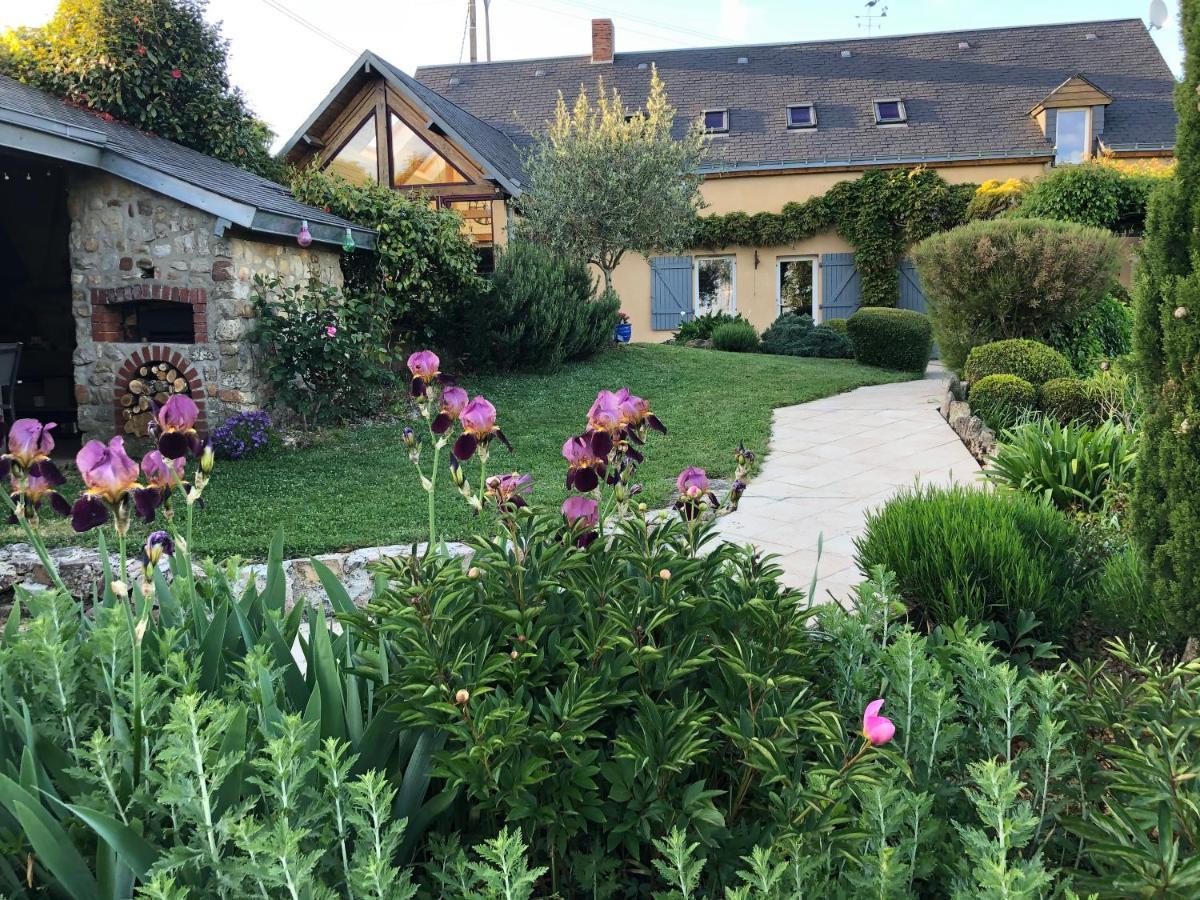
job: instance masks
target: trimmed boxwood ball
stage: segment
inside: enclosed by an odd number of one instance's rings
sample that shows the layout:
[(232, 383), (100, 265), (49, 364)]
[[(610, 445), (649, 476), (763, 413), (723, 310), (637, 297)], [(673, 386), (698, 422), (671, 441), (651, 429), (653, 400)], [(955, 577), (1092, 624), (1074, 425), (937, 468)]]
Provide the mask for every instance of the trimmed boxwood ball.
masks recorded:
[(754, 328), (749, 323), (741, 322), (731, 322), (719, 326), (713, 330), (711, 340), (714, 349), (730, 352), (754, 352), (758, 350), (759, 338)]
[(1037, 387), (1054, 378), (1070, 378), (1075, 374), (1068, 359), (1049, 346), (1029, 339), (1007, 339), (977, 346), (968, 355), (964, 371), (964, 379), (971, 385), (987, 376), (1000, 374), (1016, 376)]
[(848, 319), (836, 318), (823, 321), (822, 325), (842, 334), (847, 334), (848, 332), (847, 325)]
[(1016, 423), (1022, 414), (1036, 407), (1038, 397), (1036, 388), (1029, 382), (1014, 375), (998, 374), (985, 376), (971, 386), (968, 398), (972, 411), (993, 428), (1007, 427)]
[(1095, 393), (1087, 381), (1076, 378), (1055, 378), (1044, 383), (1039, 390), (1039, 401), (1042, 411), (1060, 423), (1065, 424), (1075, 421), (1086, 423), (1094, 423), (1099, 418)]
[(932, 346), (932, 327), (926, 316), (910, 310), (891, 308), (863, 308), (850, 317), (846, 326), (857, 360), (864, 364), (892, 370), (923, 372), (928, 363)]

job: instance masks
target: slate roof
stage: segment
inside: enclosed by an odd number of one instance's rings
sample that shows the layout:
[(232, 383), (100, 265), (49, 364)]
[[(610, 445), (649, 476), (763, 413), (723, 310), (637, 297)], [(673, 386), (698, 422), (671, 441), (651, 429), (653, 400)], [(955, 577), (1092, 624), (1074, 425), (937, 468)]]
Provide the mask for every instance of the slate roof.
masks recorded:
[[(63, 138), (82, 147), (95, 149), (98, 167), (137, 181), (137, 172), (166, 175), (161, 181), (150, 178), (139, 182), (172, 197), (171, 181), (180, 181), (216, 196), (253, 208), (255, 221), (239, 222), (252, 230), (279, 232), (267, 226), (273, 216), (296, 221), (307, 218), (315, 238), (339, 242), (346, 226), (353, 228), (359, 246), (372, 246), (374, 233), (324, 210), (298, 202), (287, 188), (232, 165), (159, 137), (151, 136), (121, 122), (108, 121), (93, 112), (72, 105), (54, 95), (0, 75), (0, 124), (34, 134)], [(38, 147), (33, 142), (10, 145), (15, 149), (38, 153)], [(191, 202), (195, 197), (175, 196), (183, 202)]]
[[(678, 130), (707, 109), (729, 109), (729, 135), (714, 137), (706, 171), (727, 171), (904, 161), (1049, 157), (1054, 149), (1027, 111), (1069, 77), (1080, 74), (1114, 99), (1105, 112), (1102, 142), (1113, 149), (1172, 148), (1175, 135), (1174, 78), (1140, 19), (1130, 19), (855, 39), (614, 54), (613, 64), (594, 65), (587, 56), (420, 67), (415, 79), (500, 132), (520, 148), (551, 118), (559, 91), (570, 101), (583, 84), (594, 92), (598, 76), (620, 92), (628, 107), (644, 104), (651, 64), (656, 66), (679, 113)], [(906, 101), (908, 126), (883, 128), (874, 124), (872, 101), (896, 96)], [(819, 127), (814, 130), (787, 130), (784, 121), (786, 104), (815, 102)]]

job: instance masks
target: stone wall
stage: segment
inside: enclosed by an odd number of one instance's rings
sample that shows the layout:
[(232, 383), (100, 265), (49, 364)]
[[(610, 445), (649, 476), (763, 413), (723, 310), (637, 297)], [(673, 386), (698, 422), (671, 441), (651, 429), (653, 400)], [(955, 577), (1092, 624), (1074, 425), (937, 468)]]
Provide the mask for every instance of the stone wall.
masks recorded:
[[(107, 437), (125, 424), (117, 401), (144, 361), (162, 361), (174, 366), (205, 414), (206, 424), (213, 427), (235, 412), (260, 408), (264, 399), (253, 348), (247, 338), (253, 315), (250, 299), (254, 275), (277, 275), (292, 283), (305, 280), (313, 269), (325, 282), (342, 285), (338, 250), (313, 246), (306, 249), (284, 239), (272, 240), (230, 230), (218, 237), (216, 217), (108, 174), (79, 170), (71, 176), (68, 192), (72, 305), (76, 328), (75, 373), (79, 424), (86, 437)], [(121, 330), (121, 306), (139, 299), (191, 305), (194, 343), (136, 343), (125, 340)]]

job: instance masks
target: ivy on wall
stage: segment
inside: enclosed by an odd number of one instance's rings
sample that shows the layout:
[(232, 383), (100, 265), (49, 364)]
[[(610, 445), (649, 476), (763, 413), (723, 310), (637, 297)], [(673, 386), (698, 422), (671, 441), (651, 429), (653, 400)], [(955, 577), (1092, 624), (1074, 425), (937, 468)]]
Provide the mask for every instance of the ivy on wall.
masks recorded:
[(779, 213), (734, 213), (701, 217), (691, 245), (696, 249), (718, 249), (733, 246), (765, 247), (790, 244), (833, 230), (854, 247), (855, 262), (862, 282), (862, 303), (866, 306), (897, 306), (899, 298), (897, 266), (910, 246), (933, 234), (966, 222), (966, 209), (977, 188), (973, 184), (950, 185), (931, 169), (919, 167), (910, 169), (867, 170), (860, 178), (837, 183), (826, 194), (801, 202), (788, 202)]

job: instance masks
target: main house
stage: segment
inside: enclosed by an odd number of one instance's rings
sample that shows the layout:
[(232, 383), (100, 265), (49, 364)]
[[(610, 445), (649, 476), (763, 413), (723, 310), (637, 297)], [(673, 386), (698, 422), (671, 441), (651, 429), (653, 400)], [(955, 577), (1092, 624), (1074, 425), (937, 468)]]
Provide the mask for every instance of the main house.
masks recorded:
[[(664, 81), (681, 129), (699, 117), (711, 138), (701, 191), (709, 213), (780, 211), (784, 203), (809, 199), (869, 168), (925, 165), (952, 183), (1037, 178), (1051, 167), (1098, 157), (1171, 157), (1176, 123), (1172, 100), (1175, 81), (1141, 20), (1122, 20), (834, 41), (617, 53), (611, 20), (592, 22), (592, 53), (587, 56), (422, 67), (411, 77), (369, 51), (362, 55), (282, 150), (288, 162), (300, 165), (315, 161), (356, 181), (372, 180), (419, 194), (460, 213), (485, 262), (505, 240), (525, 187), (521, 153), (552, 116), (560, 92), (570, 101), (583, 86), (594, 92), (599, 79), (619, 92), (630, 109), (644, 104), (653, 65)], [(857, 306), (858, 284), (850, 245), (833, 232), (779, 247), (734, 247), (670, 257), (626, 257), (613, 279), (638, 340), (665, 340), (683, 319), (700, 311), (737, 310), (762, 330), (778, 315), (784, 279), (792, 268), (817, 320), (846, 316)], [(915, 276), (902, 265), (902, 296), (922, 303)]]

